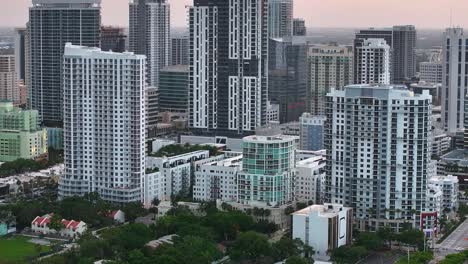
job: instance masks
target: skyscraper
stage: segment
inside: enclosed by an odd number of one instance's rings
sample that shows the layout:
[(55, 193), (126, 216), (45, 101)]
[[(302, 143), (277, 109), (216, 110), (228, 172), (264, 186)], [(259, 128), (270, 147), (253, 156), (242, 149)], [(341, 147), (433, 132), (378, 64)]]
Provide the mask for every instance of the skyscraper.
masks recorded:
[(287, 37), (283, 38), (271, 38), (269, 49), (269, 83), (268, 97), (271, 102), (279, 105), (279, 115), (281, 123), (297, 121), (302, 113), (306, 111), (307, 77), (307, 49), (308, 45), (304, 38)]
[(421, 95), (412, 93), (404, 86), (370, 85), (350, 85), (341, 90), (332, 90), (327, 96), (325, 132), (325, 146), (327, 153), (326, 180), (325, 189), (326, 201), (353, 207), (360, 229), (374, 230), (387, 224), (396, 231), (401, 230), (403, 222), (418, 223), (420, 212), (425, 210), (425, 198), (428, 169), (431, 159), (432, 107), (431, 102), (432, 97), (427, 90)]
[(293, 19), (293, 35), (296, 36), (305, 36), (307, 35), (307, 31), (305, 23), (305, 20), (301, 18), (297, 18)]
[(17, 76), (15, 64), (15, 55), (0, 55), (0, 100), (5, 100), (13, 102), (17, 104), (19, 103), (20, 99), (19, 87), (19, 83), (17, 79)]
[(124, 28), (118, 27), (107, 26), (103, 26), (101, 29), (101, 50), (104, 51), (122, 52), (126, 51), (126, 39), (127, 37), (124, 32)]
[(170, 5), (167, 0), (131, 0), (129, 6), (129, 50), (138, 54), (146, 55), (147, 59), (148, 81), (149, 86), (158, 87), (159, 77), (159, 72), (162, 68), (170, 65)]
[(354, 76), (355, 74), (354, 83), (357, 84), (390, 84), (391, 79), (390, 72), (390, 47), (384, 39), (359, 39), (360, 41), (355, 41), (354, 56)]
[(266, 124), (267, 92), (267, 63), (268, 33), (267, 29), (268, 15), (267, 0), (253, 0), (249, 1), (231, 0), (194, 0), (194, 6), (190, 8), (190, 62), (189, 85), (189, 125), (194, 133), (240, 136), (254, 133), (255, 128)]
[(393, 45), (392, 64), (394, 83), (400, 84), (416, 76), (416, 53), (415, 53), (417, 37), (416, 30), (413, 25), (406, 25), (402, 26), (393, 26)]
[(313, 115), (325, 115), (325, 103), (326, 95), (330, 90), (332, 88), (340, 88), (353, 83), (353, 52), (351, 46), (325, 45), (313, 45), (308, 48), (307, 60), (308, 58), (308, 63), (307, 67), (309, 72), (308, 76), (307, 99), (307, 110)]
[(32, 109), (38, 110), (43, 122), (47, 126), (62, 126), (63, 118), (63, 92), (61, 79), (64, 48), (66, 42), (70, 42), (76, 45), (98, 47), (100, 43), (101, 13), (101, 0), (32, 0), (33, 5), (29, 11), (28, 36), (28, 41), (30, 57), (28, 60), (29, 68), (28, 72), (30, 83), (27, 82), (29, 93), (29, 104)]
[(373, 28), (361, 30), (356, 33), (355, 43), (365, 39), (378, 38), (384, 39), (391, 49), (391, 64), (390, 62), (391, 70), (390, 69), (391, 76), (391, 83), (401, 84), (406, 80), (415, 76), (416, 70), (416, 59), (415, 55), (416, 41), (416, 30), (414, 26), (410, 25), (406, 25), (404, 26), (395, 26), (391, 28), (385, 28), (381, 29)]
[(160, 107), (161, 111), (178, 112), (186, 113), (188, 109), (188, 79), (189, 69), (188, 65), (176, 65), (166, 67), (161, 70), (160, 79), (160, 85), (159, 89), (160, 95), (159, 99)]
[(292, 36), (293, 26), (293, 0), (268, 0), (269, 19), (268, 17), (269, 37), (272, 38), (280, 38), (290, 36)]
[(448, 133), (453, 134), (464, 129), (464, 119), (465, 113), (464, 105), (465, 95), (467, 94), (468, 78), (468, 66), (466, 62), (468, 61), (468, 37), (465, 36), (462, 28), (449, 28), (444, 32), (443, 59), (442, 63), (444, 75), (442, 85), (441, 99), (442, 113), (442, 120)]
[(171, 40), (171, 65), (188, 65), (189, 63), (189, 41), (188, 37), (183, 36), (185, 37), (173, 37)]
[(25, 81), (26, 79), (26, 47), (27, 49), (26, 43), (26, 39), (27, 29), (25, 28), (16, 28), (15, 31), (15, 63), (16, 67), (17, 79)]
[(64, 101), (64, 146), (65, 172), (59, 182), (59, 197), (81, 196), (90, 192), (97, 192), (102, 199), (117, 203), (133, 202), (142, 200), (141, 194), (142, 182), (145, 172), (145, 104), (146, 64), (145, 56), (131, 53), (121, 53), (103, 52), (97, 48), (91, 48), (66, 44), (63, 67)]

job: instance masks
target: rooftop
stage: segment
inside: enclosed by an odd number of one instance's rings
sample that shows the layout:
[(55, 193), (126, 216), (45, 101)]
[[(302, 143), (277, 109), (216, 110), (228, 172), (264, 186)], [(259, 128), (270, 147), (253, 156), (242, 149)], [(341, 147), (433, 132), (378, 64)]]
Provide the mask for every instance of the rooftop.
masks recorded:
[(168, 66), (161, 69), (161, 72), (175, 72), (188, 73), (189, 69), (189, 66), (187, 65), (171, 65), (173, 66)]
[(298, 137), (285, 135), (264, 136), (255, 135), (254, 136), (250, 136), (246, 137), (243, 138), (243, 142), (256, 143), (263, 143), (261, 142), (270, 143), (281, 143), (289, 141), (293, 141)]
[(293, 213), (292, 215), (300, 215), (307, 216), (314, 212), (318, 213), (321, 217), (326, 217), (330, 218), (331, 217), (335, 217), (340, 211), (351, 209), (339, 204), (324, 204), (322, 205), (313, 205), (300, 210)]

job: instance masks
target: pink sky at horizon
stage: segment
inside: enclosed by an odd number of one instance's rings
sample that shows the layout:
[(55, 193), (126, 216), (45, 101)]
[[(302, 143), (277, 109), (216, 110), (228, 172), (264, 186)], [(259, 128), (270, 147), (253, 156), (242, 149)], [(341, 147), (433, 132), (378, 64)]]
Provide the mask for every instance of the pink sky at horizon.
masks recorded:
[[(305, 18), (308, 27), (340, 27), (347, 28), (370, 27), (380, 27), (407, 24), (413, 24), (420, 28), (445, 28), (450, 26), (450, 13), (452, 8), (452, 25), (468, 27), (468, 1), (464, 0), (295, 0), (294, 16)], [(1, 0), (2, 7), (0, 11), (0, 26), (24, 26), (27, 20), (28, 8), (32, 0)], [(103, 24), (128, 26), (128, 0), (102, 0)], [(191, 4), (194, 0), (170, 0), (172, 8), (171, 20), (174, 27), (182, 27), (187, 26), (185, 6)]]

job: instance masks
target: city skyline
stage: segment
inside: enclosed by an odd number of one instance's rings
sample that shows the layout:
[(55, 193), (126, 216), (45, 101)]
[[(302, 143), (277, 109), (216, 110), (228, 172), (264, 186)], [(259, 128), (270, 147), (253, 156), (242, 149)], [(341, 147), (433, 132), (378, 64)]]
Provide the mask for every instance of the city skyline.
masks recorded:
[[(449, 0), (441, 7), (439, 2), (435, 0), (416, 0), (408, 1), (402, 0), (388, 1), (380, 0), (376, 3), (371, 0), (358, 0), (352, 1), (332, 0), (325, 2), (317, 0), (295, 0), (294, 17), (301, 17), (305, 19), (307, 27), (329, 27), (358, 28), (371, 26), (384, 27), (400, 24), (413, 24), (419, 28), (445, 28), (451, 26), (468, 27), (468, 17), (462, 15), (468, 12), (468, 2), (456, 0)], [(14, 1), (4, 1), (0, 14), (4, 21), (2, 26), (9, 27), (20, 27), (26, 24), (28, 16), (28, 9), (31, 5), (31, 0), (18, 0)], [(128, 26), (128, 19), (124, 19), (128, 16), (128, 0), (102, 0), (102, 6), (103, 24), (108, 25)], [(187, 25), (187, 12), (186, 5), (192, 5), (193, 0), (170, 0), (172, 19), (171, 23), (175, 27), (183, 27)], [(348, 10), (362, 10), (358, 16)], [(415, 10), (420, 14), (426, 15), (415, 15)], [(378, 10), (385, 10), (385, 12), (378, 12)], [(401, 6), (406, 6), (402, 10)]]

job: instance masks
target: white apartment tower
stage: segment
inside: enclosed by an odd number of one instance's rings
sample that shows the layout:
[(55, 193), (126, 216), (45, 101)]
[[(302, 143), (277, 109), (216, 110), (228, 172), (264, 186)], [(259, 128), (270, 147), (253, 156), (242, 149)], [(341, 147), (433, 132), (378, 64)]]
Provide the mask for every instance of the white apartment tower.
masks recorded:
[(171, 43), (170, 34), (170, 5), (167, 0), (131, 0), (129, 6), (129, 50), (138, 54), (146, 55), (147, 59), (148, 85), (152, 87), (158, 87), (159, 81), (159, 73), (162, 68), (170, 65), (170, 47)]
[(269, 15), (268, 22), (269, 38), (279, 38), (291, 36), (293, 35), (293, 0), (268, 0), (268, 5)]
[(105, 200), (117, 203), (123, 203), (141, 201), (145, 168), (145, 97), (146, 75), (146, 60), (144, 55), (135, 55), (131, 53), (123, 53), (103, 52), (99, 49), (72, 45), (68, 43), (65, 48), (63, 67), (64, 101), (64, 144), (65, 172), (59, 182), (59, 197), (81, 196), (90, 192), (97, 192)]
[(240, 136), (253, 134), (256, 128), (266, 124), (267, 101), (267, 74), (268, 32), (267, 28), (268, 10), (267, 0), (194, 0), (194, 5), (189, 10), (190, 31), (189, 111), (189, 126), (194, 134)]
[(390, 47), (384, 39), (360, 39), (355, 42), (355, 66), (355, 84), (390, 84), (391, 75), (390, 74)]
[(467, 94), (468, 78), (468, 38), (465, 36), (462, 28), (448, 28), (444, 34), (443, 57), (442, 63), (444, 76), (442, 82), (441, 102), (442, 110), (442, 120), (448, 133), (450, 134), (454, 134), (458, 131), (463, 131), (464, 127), (464, 114), (465, 116), (464, 105), (465, 95)]
[(427, 90), (420, 94), (415, 94), (402, 86), (374, 85), (350, 85), (339, 91), (334, 89), (327, 97), (327, 120), (325, 130), (325, 146), (327, 153), (325, 200), (330, 202), (343, 204), (355, 208), (354, 212), (360, 228), (374, 230), (384, 225), (388, 225), (398, 232), (403, 222), (418, 222), (419, 214), (414, 215), (413, 210), (420, 212), (425, 209), (425, 197), (429, 165), (431, 161), (432, 115), (432, 97)]

